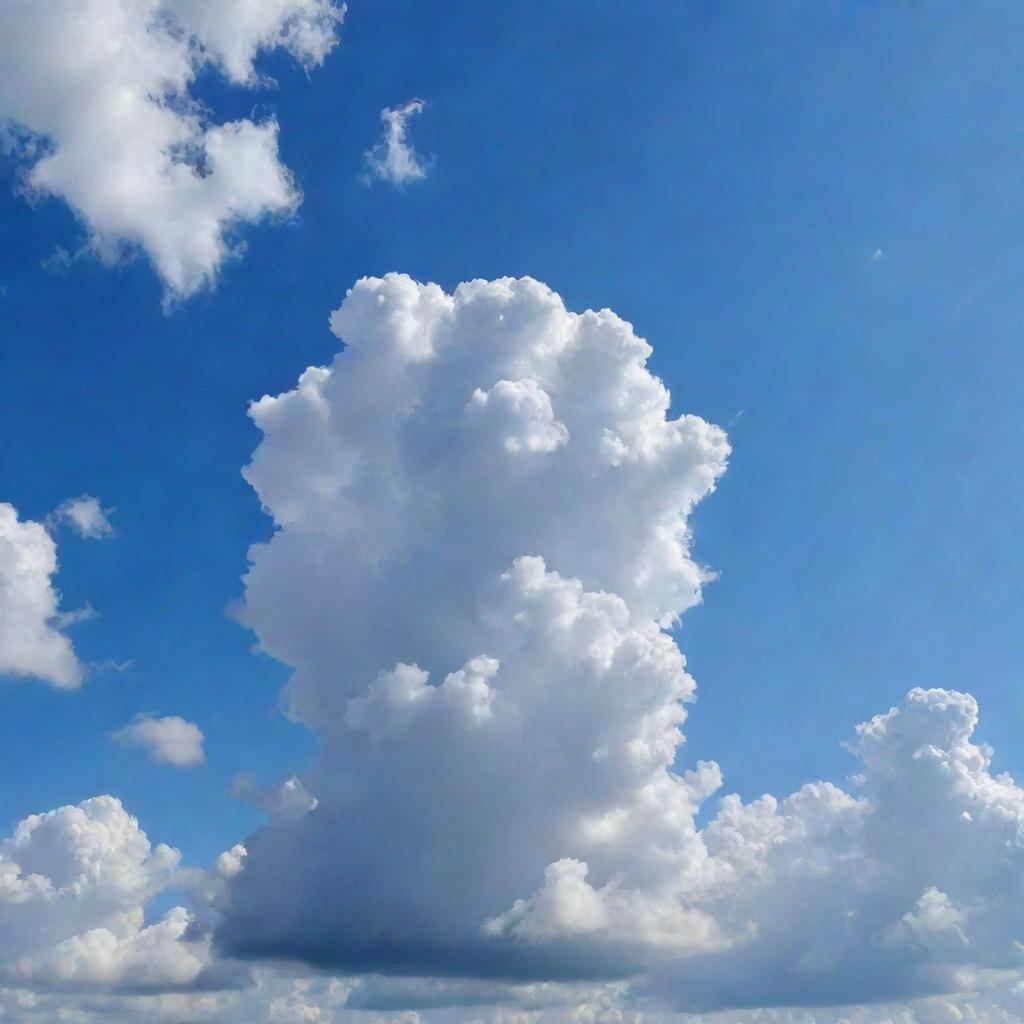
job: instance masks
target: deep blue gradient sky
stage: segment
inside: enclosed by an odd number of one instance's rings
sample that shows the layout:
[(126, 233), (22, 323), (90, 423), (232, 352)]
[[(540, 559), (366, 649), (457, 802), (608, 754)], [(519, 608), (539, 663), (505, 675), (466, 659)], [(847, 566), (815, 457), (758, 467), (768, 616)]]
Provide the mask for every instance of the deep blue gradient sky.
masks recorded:
[[(291, 387), (306, 365), (325, 362), (337, 349), (326, 320), (360, 276), (398, 270), (450, 287), (470, 278), (529, 274), (551, 285), (571, 309), (608, 306), (634, 323), (655, 347), (654, 367), (671, 389), (676, 411), (695, 412), (729, 429), (734, 459), (719, 491), (695, 515), (695, 555), (722, 575), (680, 627), (680, 642), (700, 687), (681, 762), (713, 757), (724, 766), (727, 791), (785, 793), (812, 777), (842, 779), (853, 768), (840, 745), (855, 723), (896, 703), (914, 684), (968, 689), (983, 707), (981, 734), (997, 751), (996, 765), (1023, 775), (1021, 297), (1024, 294), (1024, 80), (1015, 48), (1002, 44), (1024, 13), (1005, 5), (598, 3), (450, 4), (442, 19), (432, 4), (353, 0), (340, 48), (309, 77), (284, 57), (262, 67), (279, 84), (256, 95), (260, 109), (277, 113), (283, 161), (293, 170), (306, 198), (293, 221), (243, 231), (246, 255), (225, 270), (214, 293), (199, 295), (167, 316), (144, 257), (115, 270), (82, 259), (63, 274), (39, 264), (59, 245), (73, 250), (82, 229), (58, 200), (30, 205), (16, 194), (14, 168), (0, 163), (0, 498), (41, 519), (63, 499), (86, 491), (115, 506), (119, 536), (103, 544), (62, 535), (58, 580), (67, 608), (89, 601), (102, 616), (72, 628), (80, 657), (133, 663), (125, 672), (101, 671), (79, 693), (61, 693), (29, 681), (2, 680), (0, 827), (32, 812), (114, 791), (154, 835), (204, 863), (256, 824), (260, 815), (229, 795), (231, 777), (255, 769), (265, 780), (303, 768), (314, 745), (276, 710), (284, 668), (251, 651), (252, 638), (224, 612), (239, 592), (247, 545), (269, 533), (253, 492), (238, 474), (259, 438), (244, 412), (248, 400)], [(360, 183), (362, 153), (377, 141), (380, 109), (419, 95), (428, 102), (412, 130), (418, 149), (437, 158), (426, 180), (403, 191)], [(104, 736), (141, 710), (184, 715), (207, 733), (208, 765), (186, 773), (142, 759)], [(253, 93), (226, 87), (211, 75), (199, 91), (220, 119), (249, 113)]]

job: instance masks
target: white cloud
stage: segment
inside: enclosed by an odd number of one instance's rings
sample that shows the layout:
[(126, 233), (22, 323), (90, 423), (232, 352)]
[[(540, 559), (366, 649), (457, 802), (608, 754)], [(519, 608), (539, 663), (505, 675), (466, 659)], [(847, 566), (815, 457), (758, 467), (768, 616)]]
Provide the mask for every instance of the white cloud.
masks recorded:
[(102, 796), (22, 820), (9, 838), (0, 841), (0, 983), (28, 989), (114, 985), (136, 988), (163, 988), (190, 983), (198, 977), (208, 956), (208, 941), (191, 942), (186, 935), (191, 917), (181, 906), (171, 909), (156, 923), (145, 925), (144, 905), (171, 882), (180, 857), (177, 851), (162, 844), (155, 847), (114, 797)]
[(88, 230), (93, 251), (105, 260), (117, 260), (126, 248), (146, 251), (160, 276), (168, 299), (183, 298), (213, 281), (222, 262), (234, 251), (230, 239), (237, 225), (292, 211), (299, 201), (298, 189), (278, 157), (276, 121), (214, 124), (189, 92), (202, 65), (213, 64), (233, 83), (251, 86), (255, 81), (254, 63), (260, 51), (283, 46), (309, 68), (320, 63), (331, 49), (343, 10), (330, 0), (227, 0), (214, 4), (193, 0), (13, 0), (0, 6), (0, 118), (15, 125), (16, 150), (25, 166), (23, 187), (30, 196), (55, 195), (69, 203)]
[(612, 312), (570, 314), (552, 291), (532, 280), (472, 281), (451, 295), (400, 276), (359, 282), (331, 322), (347, 345), (330, 369), (308, 369), (294, 392), (256, 402), (251, 413), (266, 436), (246, 473), (280, 528), (270, 543), (253, 547), (243, 615), (268, 651), (297, 668), (288, 687), (289, 712), (322, 734), (324, 760), (305, 782), (321, 802), (313, 811), (253, 838), (244, 870), (232, 881), (231, 915), (221, 934), (235, 948), (306, 956), (316, 962), (394, 971), (435, 968), (442, 956), (469, 973), (570, 974), (639, 963), (663, 950), (719, 949), (728, 939), (703, 910), (670, 905), (670, 896), (706, 856), (691, 820), (700, 798), (719, 778), (713, 765), (681, 777), (670, 772), (693, 684), (674, 641), (659, 627), (696, 602), (707, 573), (689, 558), (686, 516), (724, 469), (728, 448), (723, 432), (696, 417), (668, 418), (669, 392), (644, 366), (651, 348)]
[(220, 0), (215, 5), (205, 0), (171, 0), (170, 8), (203, 48), (208, 56), (221, 66), (229, 79), (236, 83), (251, 83), (256, 75), (254, 65), (259, 52), (282, 47), (307, 68), (311, 69), (321, 64), (337, 43), (336, 31), (345, 11), (345, 5), (321, 0)]
[(427, 174), (428, 164), (417, 152), (409, 140), (409, 124), (413, 118), (421, 113), (425, 106), (423, 100), (413, 99), (402, 105), (384, 109), (380, 115), (385, 127), (380, 141), (370, 150), (364, 154), (367, 180), (381, 180), (401, 188), (407, 184), (424, 178)]
[(703, 834), (716, 880), (710, 903), (698, 901), (718, 919), (748, 920), (757, 927), (751, 940), (731, 952), (698, 958), (659, 970), (654, 987), (663, 986), (673, 1000), (692, 1010), (717, 1005), (837, 1004), (960, 990), (983, 969), (1018, 968), (1024, 963), (1017, 943), (1024, 893), (1019, 882), (1024, 861), (1024, 792), (1007, 776), (990, 774), (990, 751), (972, 742), (978, 709), (972, 697), (949, 691), (914, 689), (898, 707), (859, 726), (851, 749), (863, 763), (851, 795), (826, 784), (810, 784), (781, 802), (767, 796), (746, 806), (729, 796)]
[(10, 504), (0, 502), (0, 672), (43, 679), (58, 688), (73, 689), (79, 686), (83, 677), (83, 669), (76, 656), (71, 641), (61, 630), (83, 613), (60, 613), (60, 596), (51, 581), (57, 570), (57, 554), (55, 542), (41, 523), (20, 520), (16, 509)]
[(724, 469), (728, 448), (723, 432), (692, 416), (668, 418), (669, 394), (644, 366), (651, 348), (611, 312), (571, 314), (553, 293), (533, 280), (471, 281), (452, 294), (391, 275), (357, 283), (331, 321), (346, 345), (329, 368), (308, 368), (293, 391), (253, 403), (252, 416), (265, 435), (245, 473), (277, 527), (271, 542), (252, 547), (242, 619), (257, 631), (263, 649), (292, 666), (287, 709), (321, 736), (321, 760), (303, 781), (320, 803), (274, 820), (247, 842), (244, 866), (228, 880), (219, 940), (236, 954), (295, 958), (352, 971), (522, 979), (631, 978), (615, 1012), (704, 1012), (744, 1006), (834, 1005), (902, 999), (904, 1020), (942, 1018), (941, 1003), (913, 998), (983, 987), (1007, 999), (1021, 961), (1017, 924), (1024, 909), (1024, 794), (1009, 777), (991, 774), (989, 752), (972, 741), (978, 710), (969, 695), (914, 689), (899, 706), (861, 726), (850, 748), (863, 764), (850, 789), (814, 782), (782, 800), (724, 798), (706, 827), (697, 826), (697, 810), (722, 783), (718, 766), (707, 762), (681, 774), (674, 767), (693, 682), (667, 627), (698, 598), (708, 574), (690, 559), (687, 515)]
[(203, 746), (204, 736), (199, 727), (178, 716), (159, 717), (144, 713), (138, 715), (128, 724), (110, 735), (121, 743), (142, 747), (154, 760), (180, 767), (190, 767), (203, 763), (205, 759)]
[(108, 517), (116, 510), (103, 507), (98, 498), (87, 494), (68, 499), (59, 506), (47, 519), (51, 525), (66, 523), (83, 539), (101, 539), (113, 536), (116, 532)]

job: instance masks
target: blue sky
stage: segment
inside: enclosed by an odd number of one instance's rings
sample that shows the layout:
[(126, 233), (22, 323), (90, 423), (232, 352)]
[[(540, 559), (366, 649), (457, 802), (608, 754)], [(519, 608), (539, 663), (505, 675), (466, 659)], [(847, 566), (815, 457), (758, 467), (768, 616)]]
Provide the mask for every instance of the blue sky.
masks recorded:
[[(274, 114), (280, 125), (280, 151), (304, 195), (287, 222), (243, 226), (244, 255), (223, 265), (216, 286), (162, 312), (160, 284), (144, 254), (111, 269), (88, 255), (62, 270), (42, 266), (58, 245), (74, 252), (86, 235), (64, 201), (18, 195), (18, 162), (0, 161), (0, 272), (3, 349), (0, 396), (2, 498), (38, 521), (69, 496), (90, 492), (112, 507), (117, 536), (97, 544), (60, 532), (58, 584), (66, 609), (90, 603), (101, 616), (69, 628), (83, 663), (130, 662), (129, 668), (98, 670), (73, 694), (21, 679), (1, 680), (0, 824), (107, 791), (118, 796), (151, 834), (179, 846), (189, 864), (205, 864), (259, 825), (263, 814), (230, 796), (232, 777), (248, 770), (266, 784), (312, 764), (317, 738), (280, 712), (287, 667), (253, 650), (254, 637), (227, 613), (240, 598), (248, 544), (268, 539), (273, 527), (241, 474), (261, 436), (245, 414), (248, 401), (290, 389), (304, 367), (329, 363), (339, 347), (326, 322), (357, 278), (397, 271), (450, 288), (467, 279), (530, 275), (558, 291), (569, 310), (612, 308), (655, 346), (650, 366), (672, 392), (672, 411), (694, 413), (728, 430), (733, 449), (728, 472), (692, 516), (695, 558), (721, 573), (675, 633), (699, 686), (677, 767), (712, 757), (745, 801), (820, 778), (842, 783), (858, 766), (841, 745), (857, 723), (896, 704), (913, 685), (970, 691), (981, 705), (980, 737), (995, 748), (995, 769), (1024, 774), (1021, 609), (1024, 432), (1021, 428), (1024, 132), (1024, 83), (1015, 45), (1024, 17), (1008, 4), (874, 4), (552, 3), (424, 5), (384, 0), (351, 3), (337, 51), (308, 73), (281, 51), (261, 56), (259, 69), (275, 82), (252, 91), (204, 72), (194, 91), (219, 119)], [(381, 109), (417, 96), (427, 103), (409, 132), (430, 170), (403, 190), (361, 180), (364, 154), (379, 138)], [(208, 764), (185, 772), (151, 761), (107, 736), (141, 710), (185, 717), (205, 732)]]

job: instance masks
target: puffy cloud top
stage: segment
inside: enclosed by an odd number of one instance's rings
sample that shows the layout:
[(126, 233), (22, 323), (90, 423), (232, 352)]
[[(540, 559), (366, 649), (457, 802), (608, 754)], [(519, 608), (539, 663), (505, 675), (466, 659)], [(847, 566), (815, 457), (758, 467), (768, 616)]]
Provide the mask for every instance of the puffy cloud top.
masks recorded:
[(179, 852), (162, 844), (153, 847), (137, 823), (114, 797), (102, 796), (22, 820), (9, 838), (0, 841), (0, 982), (75, 987), (110, 984), (163, 988), (190, 983), (201, 973), (207, 946), (186, 940), (190, 915), (179, 906), (148, 927), (144, 923), (144, 904), (168, 884), (179, 861)]
[(294, 209), (300, 194), (278, 156), (276, 122), (211, 124), (189, 92), (200, 66), (212, 62), (232, 82), (250, 85), (255, 79), (254, 62), (259, 51), (282, 46), (309, 67), (321, 62), (334, 44), (342, 10), (330, 0), (83, 0), (13, 0), (0, 6), (0, 118), (31, 134), (17, 147), (26, 165), (24, 185), (28, 193), (57, 195), (68, 202), (88, 228), (93, 249), (103, 258), (114, 260), (125, 246), (146, 251), (172, 299), (183, 297), (210, 283), (231, 249), (227, 235), (236, 225)]
[(293, 391), (253, 403), (250, 414), (266, 436), (245, 473), (279, 528), (271, 544), (254, 546), (243, 614), (270, 651), (297, 669), (289, 688), (292, 712), (318, 729), (350, 731), (344, 721), (347, 701), (400, 661), (444, 674), (488, 650), (486, 602), (500, 600), (511, 588), (502, 578), (521, 556), (543, 557), (548, 569), (619, 598), (617, 616), (629, 623), (669, 622), (697, 600), (707, 573), (689, 558), (686, 516), (724, 470), (728, 447), (723, 431), (694, 416), (667, 418), (669, 391), (644, 366), (652, 348), (611, 311), (568, 313), (556, 294), (532, 279), (469, 282), (448, 296), (438, 287), (393, 275), (359, 282), (331, 318), (332, 330), (347, 343), (330, 368), (308, 368)]

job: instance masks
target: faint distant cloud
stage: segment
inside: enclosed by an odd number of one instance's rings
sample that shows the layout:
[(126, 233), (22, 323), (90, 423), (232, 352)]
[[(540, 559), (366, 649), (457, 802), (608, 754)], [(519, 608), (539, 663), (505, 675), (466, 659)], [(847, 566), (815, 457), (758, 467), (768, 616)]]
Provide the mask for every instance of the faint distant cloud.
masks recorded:
[(82, 607), (65, 612), (58, 612), (52, 617), (56, 626), (61, 629), (83, 622), (100, 618), (100, 613), (87, 601)]
[(877, 248), (871, 253), (870, 257), (871, 261), (876, 262), (881, 261), (885, 256), (885, 251), (881, 248)]
[(133, 669), (135, 665), (135, 659), (130, 659), (123, 661), (119, 661), (111, 659), (89, 662), (86, 667), (91, 675), (111, 672), (122, 674)]
[(48, 272), (62, 276), (68, 272), (73, 265), (92, 253), (88, 245), (82, 245), (73, 252), (58, 244), (50, 254), (40, 262), (40, 267)]
[(431, 161), (424, 160), (409, 140), (408, 130), (411, 119), (423, 111), (425, 104), (421, 99), (413, 99), (402, 105), (384, 109), (380, 115), (385, 127), (381, 140), (370, 150), (364, 154), (366, 170), (363, 180), (369, 183), (375, 180), (385, 181), (400, 188), (411, 182), (424, 179)]
[(113, 537), (116, 531), (110, 521), (110, 515), (116, 510), (112, 508), (104, 508), (99, 499), (90, 494), (81, 494), (76, 498), (70, 498), (51, 512), (46, 518), (46, 523), (50, 528), (63, 524), (71, 527), (78, 535), (86, 540), (101, 540), (105, 537)]
[(142, 747), (153, 760), (179, 767), (191, 767), (202, 763), (206, 760), (203, 745), (205, 737), (197, 725), (177, 716), (159, 717), (143, 712), (121, 729), (109, 734), (121, 744)]
[(316, 808), (318, 801), (306, 788), (300, 779), (293, 775), (278, 785), (264, 786), (259, 785), (251, 773), (241, 773), (234, 778), (231, 789), (232, 796), (266, 812), (272, 819), (296, 818)]

